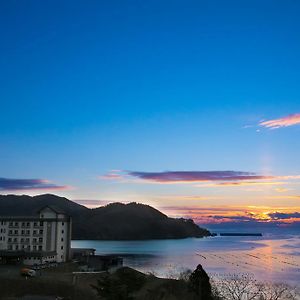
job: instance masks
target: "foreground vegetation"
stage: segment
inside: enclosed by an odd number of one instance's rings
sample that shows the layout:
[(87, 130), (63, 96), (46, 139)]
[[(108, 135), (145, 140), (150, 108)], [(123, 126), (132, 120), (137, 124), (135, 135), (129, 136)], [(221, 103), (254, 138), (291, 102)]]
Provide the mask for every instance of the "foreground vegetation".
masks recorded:
[(68, 263), (53, 269), (46, 269), (38, 276), (34, 278), (27, 278), (21, 277), (17, 266), (1, 266), (0, 279), (0, 299), (18, 299), (23, 296), (28, 295), (51, 296), (55, 298), (59, 296), (61, 299), (86, 300), (94, 300), (98, 299), (107, 300), (296, 300), (300, 299), (299, 295), (296, 290), (284, 284), (274, 284), (257, 282), (254, 278), (249, 275), (233, 275), (214, 278), (210, 278), (200, 264), (193, 272), (188, 270), (181, 273), (179, 277), (169, 276), (173, 278), (159, 278), (151, 274), (145, 274), (130, 268), (126, 267), (121, 268), (111, 273), (106, 272), (100, 273), (78, 273), (78, 265), (75, 263)]
[(108, 300), (204, 300), (295, 300), (300, 299), (296, 289), (284, 284), (272, 283), (263, 283), (256, 281), (251, 275), (232, 275), (210, 279), (206, 272), (202, 268), (199, 264), (195, 271), (183, 271), (177, 279), (164, 279), (158, 278), (153, 275), (147, 275), (129, 268), (123, 268), (112, 274), (104, 274), (98, 279), (98, 283), (92, 287), (97, 291), (99, 299)]
[(248, 274), (240, 275), (236, 274), (232, 275), (215, 278), (211, 280), (212, 290), (213, 295), (215, 300), (294, 300), (299, 299), (300, 294), (298, 293), (297, 288), (294, 288), (286, 284), (280, 283), (267, 283), (260, 282), (256, 280), (252, 276)]
[(211, 288), (209, 281), (209, 277), (203, 269), (201, 265), (199, 265), (194, 272), (191, 273), (188, 280), (164, 279), (155, 277), (154, 275), (147, 275), (130, 268), (121, 268), (112, 274), (106, 273), (99, 277), (97, 285), (92, 286), (97, 292), (99, 299), (112, 300), (163, 300), (213, 300)]

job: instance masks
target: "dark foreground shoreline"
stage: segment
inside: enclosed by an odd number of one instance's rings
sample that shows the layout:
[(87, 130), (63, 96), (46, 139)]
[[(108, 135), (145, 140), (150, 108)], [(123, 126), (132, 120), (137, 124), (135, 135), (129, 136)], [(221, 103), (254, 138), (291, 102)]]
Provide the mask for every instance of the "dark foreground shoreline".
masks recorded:
[[(20, 266), (4, 266), (0, 266), (0, 286), (1, 294), (0, 299), (7, 300), (18, 300), (22, 299), (31, 300), (35, 299), (44, 300), (67, 299), (81, 300), (112, 299), (133, 299), (140, 300), (144, 299), (179, 300), (192, 300), (201, 299), (195, 290), (194, 291), (185, 280), (169, 279), (159, 278), (151, 274), (145, 274), (131, 268), (125, 267), (120, 268), (112, 272), (77, 272), (77, 266), (73, 263), (69, 263), (54, 269), (44, 270), (37, 277), (31, 278), (21, 277), (18, 271)], [(201, 277), (204, 273), (205, 280), (201, 281), (208, 290), (208, 295), (202, 299), (211, 300), (210, 291), (209, 278), (201, 266)], [(204, 288), (199, 289), (204, 293)], [(105, 293), (106, 297), (102, 297)]]

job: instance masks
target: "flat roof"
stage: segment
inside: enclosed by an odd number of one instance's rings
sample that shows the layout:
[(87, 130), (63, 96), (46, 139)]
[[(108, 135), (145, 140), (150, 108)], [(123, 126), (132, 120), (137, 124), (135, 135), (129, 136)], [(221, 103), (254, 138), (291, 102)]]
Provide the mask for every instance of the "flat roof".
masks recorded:
[(65, 217), (61, 217), (57, 218), (58, 217), (50, 218), (43, 218), (36, 216), (0, 216), (0, 221), (11, 221), (9, 220), (16, 221), (52, 221), (69, 220), (70, 218), (70, 217), (66, 215)]

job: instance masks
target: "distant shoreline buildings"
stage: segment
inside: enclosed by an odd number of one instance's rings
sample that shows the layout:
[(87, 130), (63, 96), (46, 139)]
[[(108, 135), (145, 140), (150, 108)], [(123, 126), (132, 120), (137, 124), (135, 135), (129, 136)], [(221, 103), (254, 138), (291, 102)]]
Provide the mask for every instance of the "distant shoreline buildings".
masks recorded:
[(45, 206), (37, 212), (37, 216), (0, 216), (0, 262), (5, 262), (20, 261), (27, 265), (42, 264), (48, 262), (65, 262), (69, 260), (71, 255), (71, 245), (72, 223), (72, 219), (61, 210), (51, 206)]

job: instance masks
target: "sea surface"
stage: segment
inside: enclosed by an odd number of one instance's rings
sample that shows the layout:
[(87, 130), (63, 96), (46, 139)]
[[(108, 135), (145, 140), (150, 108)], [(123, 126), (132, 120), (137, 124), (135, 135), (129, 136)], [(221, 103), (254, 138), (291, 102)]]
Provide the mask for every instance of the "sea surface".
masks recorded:
[(194, 270), (198, 264), (202, 264), (211, 277), (220, 277), (235, 274), (246, 274), (260, 281), (275, 282), (284, 282), (293, 285), (299, 285), (300, 281), (300, 235), (276, 234), (266, 234), (261, 237), (223, 237), (219, 236), (204, 238), (191, 238), (175, 240), (120, 241), (102, 241), (76, 240), (72, 241), (72, 248), (92, 248), (96, 249), (96, 253), (101, 255), (112, 254), (116, 254), (123, 257), (125, 265), (147, 273), (152, 273), (157, 276), (176, 278), (181, 273), (188, 269)]

